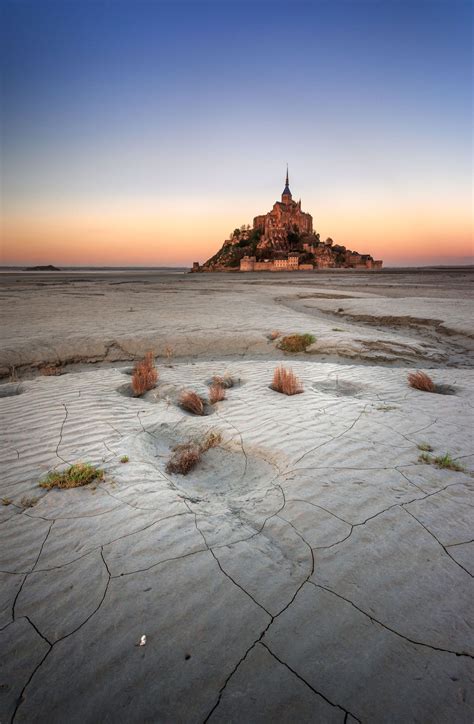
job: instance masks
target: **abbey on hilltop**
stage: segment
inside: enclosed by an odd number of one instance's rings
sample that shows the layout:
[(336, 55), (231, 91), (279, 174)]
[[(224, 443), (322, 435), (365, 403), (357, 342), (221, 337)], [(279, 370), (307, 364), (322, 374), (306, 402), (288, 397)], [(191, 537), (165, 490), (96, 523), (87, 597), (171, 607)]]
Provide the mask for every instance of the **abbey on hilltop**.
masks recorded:
[(312, 215), (301, 210), (301, 200), (294, 202), (289, 186), (288, 167), (281, 201), (275, 202), (270, 212), (254, 217), (252, 228), (244, 225), (234, 230), (218, 252), (201, 266), (195, 261), (192, 271), (276, 271), (307, 270), (331, 268), (365, 269), (376, 270), (382, 267), (382, 260), (375, 261), (371, 255), (349, 250), (344, 246), (336, 244), (329, 238), (322, 242), (319, 234), (314, 231)]
[(260, 248), (272, 248), (276, 251), (280, 250), (287, 251), (288, 234), (294, 231), (302, 235), (311, 234), (313, 230), (313, 221), (311, 215), (301, 210), (301, 199), (297, 203), (293, 200), (289, 186), (288, 167), (287, 169), (285, 185), (280, 201), (275, 202), (271, 211), (266, 214), (255, 217), (253, 221), (253, 229), (261, 232)]

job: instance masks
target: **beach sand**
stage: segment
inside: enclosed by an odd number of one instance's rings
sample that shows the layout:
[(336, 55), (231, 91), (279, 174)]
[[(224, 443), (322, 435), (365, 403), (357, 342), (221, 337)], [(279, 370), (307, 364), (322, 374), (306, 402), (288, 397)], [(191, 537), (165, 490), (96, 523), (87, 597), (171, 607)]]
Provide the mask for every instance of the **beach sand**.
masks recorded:
[[(0, 721), (31, 722), (472, 722), (474, 714), (473, 679), (473, 409), (474, 405), (472, 269), (307, 274), (170, 274), (127, 272), (2, 273), (2, 341), (0, 349), (2, 444), (0, 527), (0, 633), (1, 663)], [(82, 460), (103, 468), (105, 478), (89, 487), (46, 491), (37, 484), (48, 472)], [(201, 438), (208, 432), (220, 432), (222, 439), (186, 477), (166, 472), (172, 446)], [(189, 388), (206, 397), (210, 377), (228, 372), (236, 383), (206, 416), (195, 417), (179, 407), (179, 392)], [(131, 362), (152, 349), (160, 375), (157, 387), (138, 399), (130, 396)], [(288, 397), (270, 389), (274, 367), (281, 363), (292, 368), (304, 386), (304, 393)], [(316, 338), (305, 354), (284, 354), (270, 337), (273, 332), (313, 334)], [(408, 387), (407, 372), (424, 369), (440, 388), (433, 394)], [(419, 461), (420, 447), (430, 445), (432, 458), (449, 453), (462, 471)]]

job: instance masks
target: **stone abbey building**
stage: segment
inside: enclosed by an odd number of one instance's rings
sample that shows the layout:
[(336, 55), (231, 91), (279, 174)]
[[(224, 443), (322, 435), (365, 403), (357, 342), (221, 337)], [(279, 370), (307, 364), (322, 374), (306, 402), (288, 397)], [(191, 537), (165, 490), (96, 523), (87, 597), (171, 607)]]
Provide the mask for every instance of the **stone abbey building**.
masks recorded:
[(285, 185), (280, 201), (275, 202), (271, 211), (264, 215), (256, 216), (253, 221), (253, 228), (262, 231), (262, 236), (260, 241), (261, 247), (270, 246), (276, 251), (281, 250), (287, 250), (287, 239), (290, 232), (298, 231), (302, 235), (311, 234), (313, 230), (313, 220), (311, 214), (301, 211), (301, 200), (294, 202), (289, 186), (288, 167), (287, 169)]
[(281, 201), (276, 201), (268, 213), (256, 216), (253, 221), (253, 228), (245, 225), (235, 229), (219, 251), (201, 266), (195, 261), (192, 271), (240, 271), (244, 272), (259, 271), (290, 271), (332, 268), (361, 269), (376, 270), (382, 268), (382, 260), (375, 261), (370, 254), (360, 254), (335, 243), (329, 237), (324, 243), (313, 229), (313, 216), (301, 210), (301, 200), (294, 202), (289, 186), (288, 167)]

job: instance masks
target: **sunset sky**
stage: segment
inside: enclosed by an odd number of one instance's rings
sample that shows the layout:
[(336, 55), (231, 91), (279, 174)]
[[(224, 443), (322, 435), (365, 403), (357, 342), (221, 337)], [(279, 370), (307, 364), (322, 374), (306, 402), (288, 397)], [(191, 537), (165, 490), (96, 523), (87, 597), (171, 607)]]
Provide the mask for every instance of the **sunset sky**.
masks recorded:
[(114, 265), (188, 265), (195, 260), (204, 261), (217, 250), (232, 229), (269, 210), (282, 191), (288, 161), (292, 194), (313, 217), (315, 230), (352, 249), (384, 259), (385, 265), (472, 263), (471, 48), (472, 5), (466, 0), (241, 1), (71, 0), (9, 1), (2, 3), (1, 33), (2, 179), (1, 264)]

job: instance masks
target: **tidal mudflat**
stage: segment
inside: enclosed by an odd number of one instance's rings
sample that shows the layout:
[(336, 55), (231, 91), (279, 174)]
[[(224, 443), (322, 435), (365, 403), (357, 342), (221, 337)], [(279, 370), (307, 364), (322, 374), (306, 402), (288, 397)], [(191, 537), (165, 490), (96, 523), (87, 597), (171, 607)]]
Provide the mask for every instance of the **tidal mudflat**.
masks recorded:
[[(474, 716), (473, 681), (473, 411), (474, 403), (472, 270), (439, 270), (273, 274), (39, 273), (2, 275), (3, 320), (0, 351), (2, 439), (0, 551), (1, 722), (356, 722), (471, 722)], [(96, 466), (104, 475), (83, 487), (64, 489), (38, 487), (48, 473), (81, 462)], [(167, 469), (173, 449), (215, 434), (219, 439), (185, 476)], [(138, 398), (130, 392), (132, 364), (151, 349), (160, 375), (155, 387)], [(299, 394), (283, 395), (271, 388), (273, 371), (279, 364), (292, 369), (303, 387)], [(234, 382), (220, 402), (208, 403), (210, 378), (227, 374)], [(206, 401), (204, 415), (193, 415), (179, 404), (183, 390), (192, 390)], [(293, 333), (313, 336), (304, 353), (281, 350), (281, 339)], [(410, 388), (406, 376), (415, 370), (425, 371), (436, 385), (433, 393)]]

